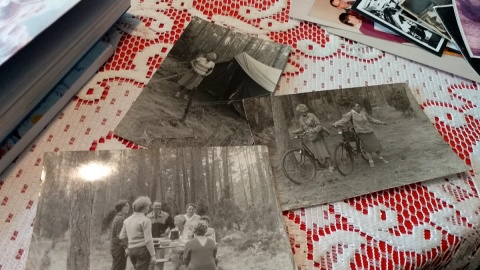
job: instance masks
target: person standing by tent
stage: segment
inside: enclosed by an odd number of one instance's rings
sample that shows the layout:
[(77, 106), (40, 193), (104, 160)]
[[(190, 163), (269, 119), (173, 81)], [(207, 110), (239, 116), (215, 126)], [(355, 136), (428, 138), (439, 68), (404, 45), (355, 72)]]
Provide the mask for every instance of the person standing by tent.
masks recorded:
[[(197, 87), (201, 82), (203, 78), (211, 74), (213, 70), (215, 65), (214, 61), (215, 61), (217, 57), (215, 53), (207, 53), (206, 58), (202, 56), (196, 58), (195, 60), (191, 61), (192, 69), (185, 74), (178, 82), (178, 84), (188, 91), (191, 91), (190, 95), (185, 94), (184, 98), (188, 100), (183, 116), (180, 118), (180, 122), (184, 122), (187, 116), (192, 103), (194, 93)], [(182, 91), (178, 91), (175, 96), (180, 97)]]
[(196, 58), (190, 62), (192, 67), (177, 83), (184, 88), (175, 94), (175, 97), (179, 98), (183, 92), (185, 101), (188, 99), (188, 92), (194, 90), (200, 84), (204, 77), (210, 75), (213, 70), (215, 65), (214, 61), (215, 61), (217, 57), (215, 53), (208, 53), (206, 57), (200, 56)]

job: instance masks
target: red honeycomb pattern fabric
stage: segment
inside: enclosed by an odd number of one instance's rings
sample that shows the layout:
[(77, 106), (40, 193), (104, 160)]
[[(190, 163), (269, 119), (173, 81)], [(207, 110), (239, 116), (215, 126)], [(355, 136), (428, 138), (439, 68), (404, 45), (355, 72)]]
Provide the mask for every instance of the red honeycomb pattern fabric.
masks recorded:
[[(480, 132), (480, 120), (478, 84), (329, 34), (318, 25), (289, 19), (289, 4), (288, 0), (157, 0), (132, 0), (130, 9), (104, 38), (118, 46), (114, 55), (101, 70), (76, 96), (9, 169), (0, 176), (0, 269), (23, 269), (25, 265), (40, 188), (43, 152), (75, 150), (137, 149), (142, 147), (116, 136), (113, 131), (180, 35), (192, 16), (197, 16), (256, 36), (292, 46), (292, 52), (277, 89), (277, 94), (284, 94), (400, 82), (408, 82), (414, 94), (431, 121), (457, 154), (475, 169), (479, 163), (478, 143)], [(480, 221), (480, 201), (473, 169), (468, 173), (387, 190), (335, 203), (285, 212), (284, 217), (298, 269), (474, 269), (479, 262), (480, 235), (477, 228)]]

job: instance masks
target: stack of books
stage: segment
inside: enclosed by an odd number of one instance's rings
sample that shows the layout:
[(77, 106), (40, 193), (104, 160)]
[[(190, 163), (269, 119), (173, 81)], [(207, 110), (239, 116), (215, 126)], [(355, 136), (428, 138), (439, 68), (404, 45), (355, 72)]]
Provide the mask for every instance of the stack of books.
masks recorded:
[(58, 1), (52, 0), (18, 1), (11, 0), (1, 7), (0, 32), (2, 37), (0, 44), (0, 173), (11, 163), (73, 96), (109, 58), (113, 53), (113, 46), (99, 40), (131, 5), (129, 0), (114, 1), (110, 0), (97, 1), (89, 0), (78, 0)]

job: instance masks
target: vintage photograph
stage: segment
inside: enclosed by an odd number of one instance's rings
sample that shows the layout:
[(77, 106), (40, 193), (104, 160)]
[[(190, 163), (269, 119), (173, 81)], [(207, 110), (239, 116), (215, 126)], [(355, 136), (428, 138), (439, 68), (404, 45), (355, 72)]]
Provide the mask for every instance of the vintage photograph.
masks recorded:
[(263, 146), (246, 146), (242, 147), (171, 148), (150, 150), (83, 151), (52, 153), (45, 153), (42, 189), (37, 208), (33, 234), (28, 256), (26, 269), (72, 269), (159, 270), (212, 270), (273, 269), (296, 270), (289, 242), (275, 195), (267, 147)]
[(251, 145), (253, 140), (246, 123), (241, 99), (259, 96), (270, 96), (275, 89), (288, 58), (291, 48), (288, 46), (250, 36), (206, 21), (194, 16), (183, 33), (139, 96), (115, 130), (118, 136), (149, 148), (172, 147)]
[(476, 1), (468, 0), (453, 0), (454, 4), (454, 9), (456, 14), (457, 22), (460, 28), (464, 42), (465, 43), (471, 58), (480, 58), (480, 2)]
[(442, 22), (435, 11), (434, 7), (441, 5), (447, 5), (452, 4), (452, 0), (400, 0), (400, 6), (408, 12), (412, 14), (421, 21), (428, 27), (432, 30), (446, 38), (450, 39), (449, 35), (443, 26)]
[(250, 127), (256, 144), (268, 145), (278, 199), (283, 210), (333, 202), (385, 189), (466, 171), (470, 168), (454, 153), (422, 111), (411, 93), (407, 84), (383, 85), (314, 92), (302, 94), (276, 96), (269, 98), (254, 98), (244, 100), (244, 105)]
[(480, 58), (474, 58), (470, 57), (470, 55), (466, 45), (464, 41), (456, 18), (454, 9), (453, 5), (446, 5), (444, 6), (436, 6), (435, 9), (442, 21), (446, 29), (461, 51), (463, 55), (465, 60), (469, 63), (470, 67), (480, 76)]
[(407, 44), (409, 41), (394, 32), (379, 24), (374, 22), (369, 19), (358, 14), (351, 10), (351, 6), (354, 1), (334, 0), (292, 0), (291, 3), (292, 8), (290, 14), (291, 17), (299, 19), (314, 22), (326, 26), (337, 28), (371, 37), (399, 43)]
[(416, 21), (416, 18), (412, 18), (410, 14), (402, 9), (397, 0), (358, 0), (353, 4), (352, 9), (362, 15), (367, 17), (372, 20), (380, 23), (423, 48), (439, 56), (442, 55), (444, 47), (446, 46), (447, 40), (441, 36), (431, 31)]

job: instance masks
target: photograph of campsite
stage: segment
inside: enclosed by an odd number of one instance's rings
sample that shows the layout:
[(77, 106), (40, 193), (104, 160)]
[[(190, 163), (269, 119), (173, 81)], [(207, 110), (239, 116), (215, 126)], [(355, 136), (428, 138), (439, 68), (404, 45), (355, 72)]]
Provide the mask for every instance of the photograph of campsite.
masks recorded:
[(337, 201), (385, 189), (436, 178), (467, 171), (469, 167), (459, 158), (445, 141), (425, 115), (410, 91), (407, 83), (332, 90), (244, 100), (244, 105), (250, 127), (256, 144), (268, 145), (278, 199), (283, 210), (292, 209)]
[(267, 147), (263, 146), (246, 146), (242, 147), (173, 148), (146, 150), (84, 151), (45, 154), (42, 192), (38, 203), (33, 235), (27, 261), (27, 269), (83, 269), (130, 269), (151, 269), (202, 269), (206, 270), (279, 269), (296, 270), (287, 235), (274, 191)]
[(194, 16), (183, 33), (160, 66), (115, 130), (115, 134), (123, 138), (149, 148), (162, 147), (185, 147), (247, 145), (253, 144), (253, 139), (245, 119), (241, 99), (259, 96), (270, 96), (275, 89), (287, 61), (290, 50), (289, 46), (258, 38), (208, 22)]

